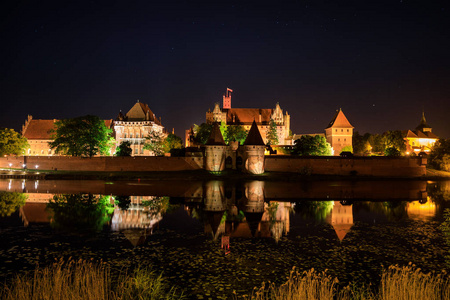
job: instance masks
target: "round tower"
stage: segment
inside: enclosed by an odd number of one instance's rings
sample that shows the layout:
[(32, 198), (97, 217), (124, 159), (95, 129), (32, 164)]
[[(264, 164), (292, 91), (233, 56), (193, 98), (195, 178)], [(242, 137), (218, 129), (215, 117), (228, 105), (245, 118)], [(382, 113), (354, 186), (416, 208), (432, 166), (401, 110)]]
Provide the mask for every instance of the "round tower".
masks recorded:
[(252, 125), (242, 148), (242, 152), (244, 161), (244, 167), (247, 172), (253, 174), (260, 174), (264, 173), (264, 156), (265, 146), (262, 138), (258, 128), (255, 121), (253, 121)]
[(226, 150), (227, 146), (226, 146), (218, 124), (219, 123), (215, 122), (209, 138), (205, 146), (205, 170), (213, 172), (219, 172), (224, 170), (225, 168)]

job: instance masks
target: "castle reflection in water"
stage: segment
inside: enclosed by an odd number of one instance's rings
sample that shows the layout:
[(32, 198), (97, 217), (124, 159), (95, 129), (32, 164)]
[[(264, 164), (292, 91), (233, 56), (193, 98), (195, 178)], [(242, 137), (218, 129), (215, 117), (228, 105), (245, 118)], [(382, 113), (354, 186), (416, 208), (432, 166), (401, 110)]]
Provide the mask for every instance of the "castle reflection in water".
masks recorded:
[[(46, 208), (46, 203), (56, 194), (66, 191), (70, 193), (91, 193), (102, 192), (110, 195), (110, 202), (116, 206), (108, 224), (111, 230), (122, 232), (134, 246), (142, 243), (157, 229), (169, 206), (176, 204), (183, 207), (186, 213), (203, 224), (205, 233), (215, 240), (222, 239), (228, 241), (233, 238), (271, 238), (277, 241), (289, 233), (291, 225), (291, 217), (298, 214), (330, 224), (336, 233), (336, 239), (343, 241), (354, 225), (355, 220), (366, 217), (366, 212), (371, 210), (374, 223), (377, 218), (407, 218), (415, 220), (429, 220), (436, 216), (439, 206), (427, 194), (427, 183), (422, 181), (394, 182), (315, 182), (299, 183), (252, 181), (227, 184), (222, 181), (192, 182), (176, 189), (173, 182), (164, 187), (160, 184), (128, 182), (108, 184), (101, 182), (82, 189), (75, 186), (86, 186), (79, 182), (75, 184), (56, 182), (48, 182), (11, 180), (1, 182), (1, 190), (26, 192), (28, 199), (25, 205), (20, 208), (20, 216), (25, 226), (35, 223), (51, 223), (51, 213)], [(135, 191), (134, 195), (130, 196), (126, 209), (120, 208), (113, 194), (120, 194), (120, 189), (126, 192)], [(153, 203), (165, 205), (148, 205)], [(149, 196), (146, 192), (154, 194)]]

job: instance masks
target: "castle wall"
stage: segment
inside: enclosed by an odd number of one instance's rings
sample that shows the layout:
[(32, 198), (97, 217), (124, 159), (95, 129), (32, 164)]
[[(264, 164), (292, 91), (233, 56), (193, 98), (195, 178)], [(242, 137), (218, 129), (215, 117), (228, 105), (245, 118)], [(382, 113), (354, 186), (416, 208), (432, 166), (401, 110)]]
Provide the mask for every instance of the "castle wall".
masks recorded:
[(120, 171), (178, 171), (203, 169), (204, 159), (201, 157), (115, 157), (99, 157), (87, 158), (60, 156), (46, 157), (32, 156), (26, 157), (0, 157), (0, 168), (9, 168), (10, 162), (12, 168), (24, 168), (21, 166), (25, 163), (28, 169), (51, 170), (84, 171), (109, 171), (113, 172)]
[(268, 156), (265, 160), (265, 171), (291, 172), (307, 174), (330, 175), (351, 175), (376, 176), (399, 176), (414, 177), (426, 175), (426, 158), (415, 157), (413, 158), (401, 157), (397, 158), (381, 157), (356, 157), (352, 158), (330, 157), (306, 157), (280, 156), (272, 157)]

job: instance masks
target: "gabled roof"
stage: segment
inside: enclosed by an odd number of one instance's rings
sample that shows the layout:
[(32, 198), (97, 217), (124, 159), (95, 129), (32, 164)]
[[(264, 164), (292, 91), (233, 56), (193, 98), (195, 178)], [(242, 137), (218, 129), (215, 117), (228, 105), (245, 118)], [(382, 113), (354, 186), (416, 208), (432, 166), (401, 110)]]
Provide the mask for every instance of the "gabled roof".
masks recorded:
[(409, 130), (403, 130), (402, 133), (403, 136), (407, 138), (417, 138), (417, 136), (413, 131)]
[(152, 111), (147, 104), (142, 103), (138, 101), (127, 113), (126, 115), (127, 121), (146, 121), (146, 120), (155, 122), (159, 125), (161, 125), (159, 119), (157, 119), (155, 115)]
[(218, 124), (219, 123), (215, 122), (213, 124), (213, 129), (212, 127), (211, 133), (206, 144), (204, 145), (220, 145), (225, 146), (225, 143)]
[(253, 122), (247, 137), (244, 143), (244, 145), (265, 145), (262, 138), (256, 123), (254, 120)]
[(433, 133), (431, 132), (426, 132), (424, 133), (428, 138), (433, 139), (439, 139), (439, 137)]
[(340, 108), (336, 113), (333, 118), (329, 124), (326, 128), (336, 128), (334, 127), (343, 128), (354, 128), (349, 122), (345, 115), (344, 114)]
[[(60, 120), (53, 119), (53, 120), (34, 119), (33, 120), (31, 116), (24, 127), (22, 134), (25, 138), (29, 139), (33, 139), (52, 140), (52, 135), (51, 130), (56, 130), (55, 123)], [(105, 126), (110, 129), (113, 121), (111, 118), (110, 120), (104, 120)]]
[[(248, 125), (255, 121), (259, 124), (270, 124), (271, 116), (273, 112), (273, 109), (246, 108), (232, 108), (222, 110), (227, 113), (226, 119), (227, 125)], [(261, 123), (260, 120), (260, 114), (261, 116)]]
[(30, 119), (27, 123), (22, 134), (25, 138), (30, 139), (38, 139), (49, 140), (51, 139), (51, 135), (50, 130), (55, 129), (54, 122), (58, 121), (56, 120), (46, 120), (34, 119)]

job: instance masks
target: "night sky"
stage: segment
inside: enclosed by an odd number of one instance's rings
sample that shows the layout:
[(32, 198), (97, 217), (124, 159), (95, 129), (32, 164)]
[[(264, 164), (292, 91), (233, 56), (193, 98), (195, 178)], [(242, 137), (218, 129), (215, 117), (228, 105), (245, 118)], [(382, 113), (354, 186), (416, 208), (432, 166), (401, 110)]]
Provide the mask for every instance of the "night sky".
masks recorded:
[(0, 126), (20, 129), (29, 113), (36, 119), (57, 119), (91, 114), (114, 120), (121, 109), (125, 114), (138, 99), (149, 106), (170, 132), (174, 128), (177, 135), (184, 137), (184, 130), (205, 121), (205, 112), (217, 102), (222, 102), (222, 96), (228, 86), (233, 89), (232, 108), (274, 108), (277, 101), (291, 116), (292, 133), (322, 133), (337, 109), (342, 108), (350, 122), (358, 132), (382, 133), (387, 130), (414, 129), (419, 123), (423, 109), (434, 134), (450, 139), (450, 5), (445, 1), (303, 1), (290, 2), (272, 1), (249, 2), (245, 1), (210, 1), (206, 4), (194, 1), (74, 1), (10, 1), (0, 3), (0, 28), (1, 54), (0, 93), (1, 103)]

